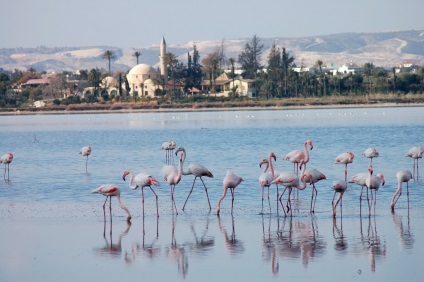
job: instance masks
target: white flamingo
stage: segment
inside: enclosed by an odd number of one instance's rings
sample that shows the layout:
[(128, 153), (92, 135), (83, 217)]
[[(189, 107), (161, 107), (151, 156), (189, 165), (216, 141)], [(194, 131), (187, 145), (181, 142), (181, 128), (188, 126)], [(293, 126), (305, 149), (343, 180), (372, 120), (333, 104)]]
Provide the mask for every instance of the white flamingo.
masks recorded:
[[(347, 182), (344, 180), (334, 180), (332, 184), (332, 185), (334, 192), (332, 203), (333, 213), (333, 217), (336, 217), (336, 208), (339, 202), (340, 202), (340, 210), (342, 215), (342, 199), (343, 195), (347, 188)], [(339, 193), (339, 196), (335, 204), (334, 203), (334, 199), (336, 195), (336, 193)]]
[(360, 213), (361, 215), (362, 207), (362, 197), (364, 186), (367, 190), (367, 195), (368, 193), (368, 189), (366, 185), (366, 180), (368, 176), (368, 173), (359, 173), (355, 175), (354, 175), (349, 182), (350, 183), (355, 183), (360, 186), (361, 186), (360, 201)]
[[(378, 174), (375, 176), (373, 176), (373, 168), (371, 164), (369, 164), (368, 169), (368, 175), (366, 179), (366, 187), (370, 190), (372, 199), (374, 197), (374, 207), (375, 210), (376, 200), (376, 193), (380, 187), (380, 185), (384, 187), (385, 181), (383, 174)], [(369, 204), (368, 192), (367, 190), (367, 200)], [(370, 203), (369, 205), (369, 210), (370, 208)], [(373, 195), (373, 190), (374, 192), (374, 196)], [(368, 211), (371, 212), (371, 210)]]
[(406, 155), (406, 157), (409, 157), (413, 159), (414, 160), (413, 173), (413, 177), (415, 177), (418, 173), (418, 159), (423, 157), (424, 152), (424, 148), (420, 146), (416, 147), (414, 147), (410, 148), (410, 149)]
[(138, 174), (134, 177), (133, 173), (129, 170), (125, 170), (122, 176), (122, 177), (125, 182), (127, 174), (131, 174), (130, 175), (129, 187), (133, 190), (137, 189), (139, 187), (141, 188), (142, 194), (142, 201), (143, 217), (144, 215), (144, 187), (149, 187), (153, 193), (155, 195), (156, 199), (157, 217), (159, 217), (158, 202), (158, 197), (153, 188), (151, 187), (152, 185), (156, 186), (160, 186), (160, 183), (150, 175), (145, 173), (140, 173)]
[(345, 164), (345, 180), (347, 183), (347, 166), (348, 164), (353, 162), (354, 156), (355, 155), (351, 152), (345, 152), (336, 157), (335, 162), (335, 164)]
[[(175, 149), (176, 145), (176, 141), (172, 140), (173, 141), (167, 141), (162, 144), (161, 149), (166, 151), (166, 164), (170, 164), (173, 163), (173, 152), (171, 152)], [(171, 159), (172, 157), (172, 161), (171, 163)]]
[(281, 185), (285, 187), (282, 194), (280, 195), (279, 200), (285, 214), (286, 216), (286, 212), (282, 203), (282, 198), (286, 190), (289, 189), (289, 193), (287, 203), (287, 209), (288, 207), (287, 213), (289, 210), (292, 216), (291, 202), (290, 199), (292, 188), (296, 188), (300, 190), (304, 190), (306, 187), (306, 180), (305, 182), (306, 175), (302, 174), (300, 179), (303, 183), (303, 185), (300, 185), (298, 176), (294, 174), (281, 172), (279, 176), (274, 180), (273, 179), (272, 183), (276, 183)]
[[(0, 163), (3, 163), (5, 165), (4, 174), (4, 179), (5, 181), (9, 181), (9, 168), (11, 161), (12, 163), (13, 157), (14, 157), (12, 153), (7, 153), (3, 155), (2, 156), (0, 159)], [(6, 177), (6, 170), (7, 172), (7, 180)]]
[(318, 170), (314, 168), (312, 168), (305, 172), (305, 179), (306, 183), (310, 183), (311, 186), (312, 184), (312, 190), (311, 203), (310, 212), (314, 214), (315, 204), (318, 192), (315, 186), (315, 183), (319, 182), (321, 180), (325, 180), (326, 176)]
[(304, 152), (300, 150), (294, 150), (288, 153), (283, 159), (283, 160), (287, 160), (293, 163), (294, 167), (294, 172), (297, 176), (298, 175), (299, 165), (302, 159), (305, 166), (309, 161), (309, 152), (307, 148), (307, 145), (309, 145), (311, 151), (313, 148), (313, 144), (311, 140), (306, 140), (304, 143)]
[[(193, 163), (194, 164), (190, 164), (187, 170), (182, 172), (183, 175), (195, 175), (194, 180), (191, 189), (182, 209), (184, 212), (185, 206), (193, 190), (196, 179), (199, 177), (203, 184), (207, 197), (209, 206), (209, 210), (211, 210), (210, 200), (209, 200), (207, 188), (202, 178), (204, 176), (210, 177), (213, 178), (213, 174), (205, 167), (201, 164)], [(184, 147), (180, 147), (176, 150), (175, 154), (177, 155), (180, 151), (183, 158), (183, 163), (184, 163), (186, 156), (186, 151)]]
[(162, 174), (165, 181), (170, 185), (171, 191), (172, 208), (172, 212), (174, 212), (174, 207), (175, 209), (176, 214), (178, 214), (177, 207), (175, 203), (175, 199), (174, 194), (175, 186), (180, 182), (182, 174), (182, 170), (183, 156), (181, 155), (180, 154), (178, 170), (174, 165), (165, 165), (162, 170)]
[(365, 150), (362, 154), (364, 157), (369, 158), (371, 159), (370, 163), (372, 164), (372, 159), (375, 158), (379, 157), (379, 152), (375, 149), (377, 148), (371, 147), (373, 148), (369, 148)]
[(109, 197), (110, 202), (109, 206), (110, 214), (112, 214), (111, 202), (111, 198), (114, 196), (116, 197), (119, 205), (127, 214), (127, 221), (131, 221), (131, 215), (128, 209), (121, 203), (120, 198), (120, 191), (119, 187), (113, 184), (106, 184), (102, 185), (98, 188), (93, 190), (92, 193), (97, 193), (106, 196), (106, 199), (103, 205), (104, 217), (105, 215), (105, 205), (107, 201), (108, 197)]
[[(269, 197), (269, 188), (275, 176), (274, 171), (272, 160), (276, 161), (276, 157), (274, 153), (270, 151), (269, 158), (270, 159), (264, 159), (260, 162), (259, 166), (262, 167), (263, 164), (267, 164), (266, 165), (262, 173), (260, 174), (259, 179), (259, 184), (262, 190), (262, 214), (263, 212), (264, 190), (264, 186), (268, 188), (268, 198), (270, 213), (271, 211), (271, 207)], [(277, 199), (278, 197), (278, 190), (277, 192)], [(270, 168), (270, 171), (268, 171), (268, 168)], [(278, 189), (278, 184), (277, 186), (277, 191)]]
[(217, 206), (217, 214), (219, 217), (220, 210), (220, 206), (221, 202), (225, 197), (228, 189), (230, 189), (232, 196), (232, 202), (231, 213), (233, 213), (234, 195), (234, 190), (243, 180), (243, 178), (238, 176), (232, 172), (228, 170), (223, 182), (224, 191), (223, 194), (219, 200)]
[(79, 153), (79, 154), (83, 154), (81, 155), (86, 156), (86, 174), (87, 172), (88, 158), (92, 151), (92, 149), (90, 145), (87, 146), (83, 147), (82, 147)]
[(394, 207), (402, 193), (402, 183), (405, 182), (406, 182), (407, 189), (408, 205), (408, 209), (409, 207), (409, 187), (408, 183), (413, 177), (412, 173), (408, 170), (399, 170), (396, 175), (398, 183), (398, 187), (393, 196), (390, 204), (392, 211), (394, 211)]

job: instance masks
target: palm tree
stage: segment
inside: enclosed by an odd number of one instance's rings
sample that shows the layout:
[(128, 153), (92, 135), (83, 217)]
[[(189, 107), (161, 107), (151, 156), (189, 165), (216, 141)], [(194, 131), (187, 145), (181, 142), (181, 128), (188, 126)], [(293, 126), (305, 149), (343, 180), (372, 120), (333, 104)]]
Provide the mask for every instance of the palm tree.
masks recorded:
[(136, 57), (137, 66), (139, 63), (139, 57), (141, 56), (141, 52), (135, 51), (132, 56)]
[(111, 50), (107, 50), (102, 54), (102, 58), (105, 59), (109, 60), (108, 61), (108, 65), (109, 75), (110, 73), (110, 64), (111, 60), (113, 60), (117, 59), (117, 55), (112, 51)]
[(233, 84), (232, 87), (234, 87), (235, 71), (235, 66), (236, 60), (233, 58), (229, 58), (228, 61), (228, 63), (231, 67), (231, 75)]

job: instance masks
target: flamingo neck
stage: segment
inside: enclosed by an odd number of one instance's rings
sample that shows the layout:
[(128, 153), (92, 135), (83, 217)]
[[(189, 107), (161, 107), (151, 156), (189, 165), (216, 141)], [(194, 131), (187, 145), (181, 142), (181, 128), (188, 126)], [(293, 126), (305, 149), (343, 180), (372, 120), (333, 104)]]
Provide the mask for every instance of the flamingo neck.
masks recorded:
[(402, 189), (402, 181), (400, 180), (398, 180), (398, 187), (393, 196), (391, 202), (391, 204), (390, 204), (392, 208), (394, 205), (396, 196), (400, 193), (401, 193)]
[(127, 207), (123, 205), (121, 201), (120, 200), (120, 195), (115, 196), (117, 197), (117, 200), (120, 207), (126, 212), (128, 216), (127, 215), (127, 220), (130, 220), (131, 219), (131, 215)]
[[(301, 174), (300, 179), (303, 183), (303, 184), (297, 187), (298, 189), (303, 190), (306, 188), (306, 183), (307, 185), (305, 177), (305, 167), (307, 166), (303, 166)], [(309, 177), (312, 178), (312, 177), (313, 176)]]
[(266, 173), (269, 167), (269, 163), (266, 163), (266, 165), (263, 171), (263, 173)]
[(217, 212), (219, 215), (220, 210), (220, 206), (221, 202), (225, 197), (228, 189), (227, 187), (224, 187), (224, 191), (223, 194), (219, 200), (217, 206)]
[(309, 156), (309, 152), (307, 148), (307, 144), (309, 143), (305, 142), (304, 143), (304, 148), (305, 154), (304, 163), (305, 165), (308, 161), (309, 162), (310, 157)]
[(137, 185), (133, 183), (134, 177), (132, 171), (129, 171), (130, 176), (129, 187), (133, 190), (135, 190), (137, 187)]
[[(269, 165), (271, 174), (273, 179), (274, 179), (274, 169), (272, 161), (272, 157), (270, 154), (269, 159)], [(265, 168), (268, 168), (268, 164), (267, 167)]]

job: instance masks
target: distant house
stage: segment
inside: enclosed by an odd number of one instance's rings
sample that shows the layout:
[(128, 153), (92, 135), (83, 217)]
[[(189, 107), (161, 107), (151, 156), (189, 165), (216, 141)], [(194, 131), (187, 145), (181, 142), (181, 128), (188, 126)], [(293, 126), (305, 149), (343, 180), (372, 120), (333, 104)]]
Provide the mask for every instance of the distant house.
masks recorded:
[(26, 83), (22, 83), (21, 86), (21, 88), (34, 87), (41, 86), (45, 86), (49, 84), (50, 83), (50, 79), (48, 78), (41, 78), (39, 79), (29, 79)]
[(402, 65), (402, 67), (407, 68), (412, 67), (414, 64), (413, 63), (409, 61), (405, 61)]
[(229, 78), (226, 73), (224, 73), (215, 79), (215, 92), (213, 93), (213, 81), (207, 80), (203, 80), (201, 84), (201, 91), (204, 93), (210, 93), (218, 96), (222, 96), (227, 97), (232, 90), (233, 87), (237, 87), (236, 92), (241, 95), (251, 97), (256, 97), (256, 91), (254, 87), (254, 79), (244, 79), (239, 76), (233, 79)]
[(34, 106), (38, 108), (39, 107), (45, 107), (46, 103), (43, 101), (35, 101), (34, 104)]
[(362, 70), (363, 69), (355, 64), (356, 63), (351, 62), (346, 64), (338, 68), (332, 69), (330, 72), (334, 75), (343, 74), (356, 74), (361, 72)]

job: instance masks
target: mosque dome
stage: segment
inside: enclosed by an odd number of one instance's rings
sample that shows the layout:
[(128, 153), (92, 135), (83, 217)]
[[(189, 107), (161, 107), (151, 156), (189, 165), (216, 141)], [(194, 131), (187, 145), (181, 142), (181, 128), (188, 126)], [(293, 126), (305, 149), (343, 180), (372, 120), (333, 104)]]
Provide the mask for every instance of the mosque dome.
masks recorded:
[(149, 65), (145, 64), (138, 64), (138, 65), (134, 67), (130, 70), (128, 74), (129, 76), (134, 75), (157, 75), (157, 73), (154, 69), (154, 68)]

